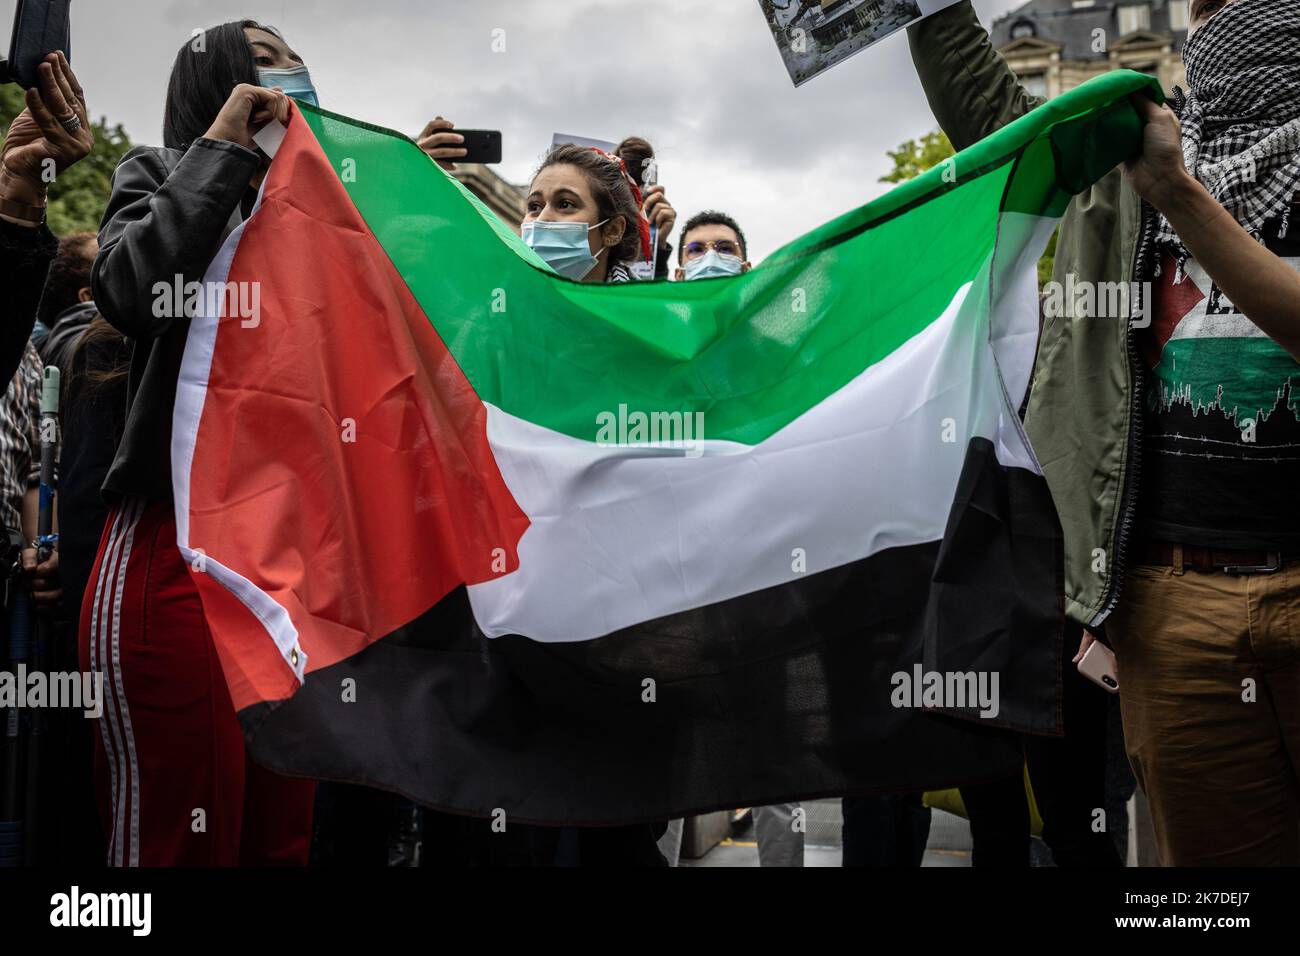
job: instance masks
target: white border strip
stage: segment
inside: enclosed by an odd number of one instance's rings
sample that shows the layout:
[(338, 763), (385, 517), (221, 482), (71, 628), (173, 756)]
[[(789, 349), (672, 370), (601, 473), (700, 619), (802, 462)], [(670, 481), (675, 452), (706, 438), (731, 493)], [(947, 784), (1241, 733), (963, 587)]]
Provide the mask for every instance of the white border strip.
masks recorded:
[[(255, 615), (275, 644), (283, 660), (301, 683), (305, 680), (307, 657), (300, 646), (298, 632), (285, 608), (251, 582), (190, 545), (189, 535), (190, 485), (198, 429), (207, 394), (209, 378), (221, 316), (209, 314), (210, 300), (226, 301), (226, 297), (202, 295), (199, 312), (191, 320), (178, 379), (174, 412), (171, 454), (178, 548), (193, 570), (201, 559), (201, 567), (237, 598)], [(205, 289), (228, 282), (229, 271), (245, 228), (262, 207), (265, 179), (252, 212), (227, 238), (204, 277)]]

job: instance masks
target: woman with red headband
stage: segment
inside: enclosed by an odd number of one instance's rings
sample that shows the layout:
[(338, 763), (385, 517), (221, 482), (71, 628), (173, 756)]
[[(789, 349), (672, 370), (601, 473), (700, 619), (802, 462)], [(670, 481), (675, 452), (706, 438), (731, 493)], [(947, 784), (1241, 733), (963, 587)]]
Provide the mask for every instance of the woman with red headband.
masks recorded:
[(521, 229), (524, 241), (561, 276), (580, 282), (595, 283), (632, 281), (633, 277), (626, 264), (650, 257), (650, 225), (641, 212), (642, 196), (621, 159), (597, 149), (562, 144), (552, 149), (534, 176)]

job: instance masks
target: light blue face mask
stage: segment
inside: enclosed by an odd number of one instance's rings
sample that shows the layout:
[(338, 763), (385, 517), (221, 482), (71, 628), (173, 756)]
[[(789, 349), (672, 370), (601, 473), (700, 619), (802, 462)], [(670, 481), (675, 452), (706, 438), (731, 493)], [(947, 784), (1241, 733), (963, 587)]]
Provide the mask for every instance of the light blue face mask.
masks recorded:
[(289, 69), (258, 69), (259, 84), (265, 88), (278, 87), (288, 96), (308, 103), (313, 106), (319, 106), (318, 97), (306, 65)]
[(591, 226), (578, 222), (558, 222), (533, 220), (523, 223), (521, 230), (523, 241), (560, 275), (580, 281), (597, 265), (598, 257), (590, 253), (589, 232), (602, 226), (609, 220)]
[(739, 257), (722, 255), (715, 250), (709, 249), (706, 254), (690, 261), (684, 266), (684, 278), (689, 281), (701, 279), (736, 276), (743, 272), (743, 262)]

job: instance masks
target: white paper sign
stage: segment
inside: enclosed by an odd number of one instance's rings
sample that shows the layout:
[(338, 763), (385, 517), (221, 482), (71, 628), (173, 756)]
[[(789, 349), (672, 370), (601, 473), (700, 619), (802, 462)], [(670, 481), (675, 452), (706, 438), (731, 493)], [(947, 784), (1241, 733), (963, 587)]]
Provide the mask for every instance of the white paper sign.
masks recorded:
[(890, 35), (952, 4), (958, 0), (758, 0), (792, 80), (798, 86)]

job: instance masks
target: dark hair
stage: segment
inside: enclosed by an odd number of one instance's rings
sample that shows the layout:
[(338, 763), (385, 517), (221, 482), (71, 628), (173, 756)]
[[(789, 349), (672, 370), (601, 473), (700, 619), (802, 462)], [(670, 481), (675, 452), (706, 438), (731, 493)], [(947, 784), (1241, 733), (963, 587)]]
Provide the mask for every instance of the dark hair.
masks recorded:
[(102, 428), (103, 424), (97, 417), (92, 419), (96, 406), (111, 411), (112, 435), (107, 437), (115, 443), (120, 442), (124, 424), (126, 397), (132, 350), (125, 338), (102, 315), (96, 314), (70, 347), (62, 350), (67, 357), (61, 361), (62, 385), (60, 392), (60, 408), (65, 430), (68, 434), (91, 427)]
[(654, 148), (648, 141), (640, 137), (632, 136), (626, 138), (616, 147), (615, 152), (624, 162), (628, 171), (639, 187), (644, 187), (644, 173), (646, 164), (655, 157)]
[[(69, 380), (65, 386), (65, 394), (72, 395), (72, 382), (84, 384), (92, 391), (125, 379), (129, 375), (131, 352), (124, 336), (100, 314), (96, 314), (74, 343), (68, 369), (63, 371)], [(80, 370), (77, 361), (78, 353), (86, 352)], [(105, 364), (100, 367), (91, 367), (95, 360)]]
[(681, 239), (678, 250), (679, 265), (683, 260), (683, 251), (686, 245), (686, 239), (688, 234), (695, 229), (707, 225), (721, 225), (735, 231), (743, 258), (748, 258), (746, 240), (743, 232), (733, 218), (726, 214), (715, 210), (709, 210), (700, 213), (691, 218), (685, 225), (680, 235)]
[(258, 78), (253, 50), (244, 32), (246, 28), (263, 30), (278, 37), (279, 32), (252, 19), (229, 22), (206, 30), (200, 37), (192, 37), (178, 52), (171, 73), (167, 91), (163, 128), (163, 142), (166, 147), (184, 150), (207, 132), (237, 85), (242, 84), (258, 85)]
[(591, 149), (570, 144), (562, 144), (552, 148), (534, 174), (533, 181), (547, 168), (559, 165), (572, 165), (585, 175), (597, 204), (600, 220), (622, 218), (625, 226), (623, 236), (619, 243), (611, 249), (610, 262), (633, 262), (641, 257), (640, 211), (620, 166), (605, 155)]
[(57, 254), (50, 266), (38, 312), (38, 320), (51, 329), (59, 314), (78, 303), (81, 290), (91, 285), (91, 271), (94, 259), (89, 253), (88, 247), (98, 238), (94, 232), (80, 232), (67, 235), (60, 240)]

